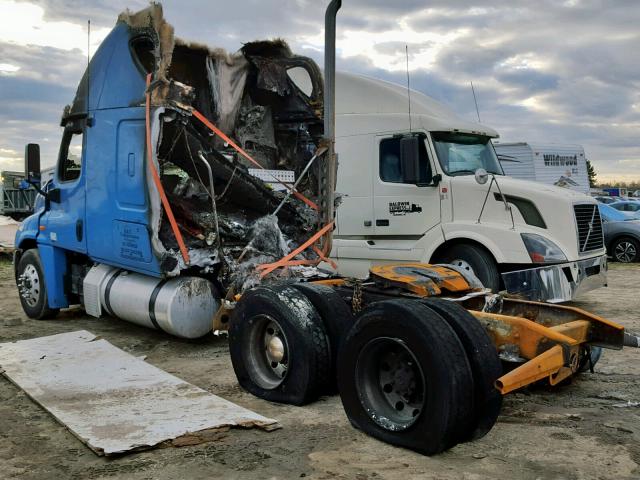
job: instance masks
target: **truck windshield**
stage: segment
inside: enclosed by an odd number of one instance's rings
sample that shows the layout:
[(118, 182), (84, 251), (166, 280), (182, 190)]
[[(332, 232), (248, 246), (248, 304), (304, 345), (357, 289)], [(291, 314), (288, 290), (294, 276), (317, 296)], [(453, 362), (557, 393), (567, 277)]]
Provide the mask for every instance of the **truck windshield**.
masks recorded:
[(459, 175), (473, 175), (477, 169), (482, 168), (491, 173), (502, 175), (504, 174), (496, 155), (493, 146), (490, 141), (490, 137), (479, 135), (451, 132), (432, 132), (431, 134), (439, 162), (445, 173), (452, 176)]

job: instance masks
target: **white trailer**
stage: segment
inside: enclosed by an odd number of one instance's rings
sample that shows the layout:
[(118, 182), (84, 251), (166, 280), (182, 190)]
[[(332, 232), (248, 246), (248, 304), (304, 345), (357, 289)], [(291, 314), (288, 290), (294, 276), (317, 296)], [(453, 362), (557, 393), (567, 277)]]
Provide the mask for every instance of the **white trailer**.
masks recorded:
[(565, 144), (534, 144), (526, 142), (503, 143), (495, 142), (494, 146), (505, 174), (515, 178), (568, 188), (582, 193), (589, 194), (589, 183), (584, 148), (579, 145)]

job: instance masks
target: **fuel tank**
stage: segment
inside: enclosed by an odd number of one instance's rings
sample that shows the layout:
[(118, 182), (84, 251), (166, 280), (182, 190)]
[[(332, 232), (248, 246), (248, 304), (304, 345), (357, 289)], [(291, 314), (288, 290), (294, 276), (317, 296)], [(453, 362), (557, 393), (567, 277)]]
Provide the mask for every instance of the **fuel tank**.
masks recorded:
[(156, 329), (178, 337), (192, 339), (201, 337), (212, 331), (213, 317), (221, 304), (217, 291), (211, 282), (199, 277), (185, 276), (168, 279), (162, 279), (131, 272), (101, 264), (94, 266), (84, 278), (83, 285), (84, 306), (88, 314), (99, 317), (104, 312), (112, 316), (143, 326)]

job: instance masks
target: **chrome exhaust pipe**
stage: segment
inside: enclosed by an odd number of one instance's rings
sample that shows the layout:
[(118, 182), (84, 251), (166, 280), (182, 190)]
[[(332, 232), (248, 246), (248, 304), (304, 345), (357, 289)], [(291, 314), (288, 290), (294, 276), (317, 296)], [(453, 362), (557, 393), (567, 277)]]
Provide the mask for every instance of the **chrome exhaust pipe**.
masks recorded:
[(335, 141), (335, 68), (336, 46), (336, 19), (338, 11), (341, 8), (342, 0), (332, 0), (326, 9), (325, 18), (325, 40), (324, 71), (324, 137), (334, 143)]
[[(327, 148), (321, 166), (321, 173), (319, 181), (319, 198), (321, 227), (334, 221), (334, 199), (337, 176), (337, 170), (338, 164), (335, 152), (335, 79), (336, 35), (336, 21), (337, 13), (342, 4), (342, 0), (332, 0), (326, 9), (325, 18), (325, 41), (324, 76), (324, 131), (323, 146)], [(326, 252), (327, 257), (331, 252), (332, 242), (332, 234), (330, 230), (323, 239), (322, 249)]]

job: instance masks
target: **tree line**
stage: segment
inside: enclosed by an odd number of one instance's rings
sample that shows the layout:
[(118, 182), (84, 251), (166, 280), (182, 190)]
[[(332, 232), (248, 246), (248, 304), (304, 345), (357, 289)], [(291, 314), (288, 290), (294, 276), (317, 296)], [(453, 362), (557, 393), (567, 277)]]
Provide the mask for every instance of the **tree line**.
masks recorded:
[(587, 173), (589, 180), (589, 184), (591, 188), (601, 188), (614, 187), (625, 188), (631, 191), (640, 190), (640, 180), (634, 180), (630, 181), (613, 179), (613, 180), (597, 182), (597, 173), (595, 169), (589, 160), (586, 160)]

